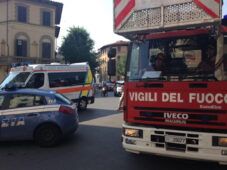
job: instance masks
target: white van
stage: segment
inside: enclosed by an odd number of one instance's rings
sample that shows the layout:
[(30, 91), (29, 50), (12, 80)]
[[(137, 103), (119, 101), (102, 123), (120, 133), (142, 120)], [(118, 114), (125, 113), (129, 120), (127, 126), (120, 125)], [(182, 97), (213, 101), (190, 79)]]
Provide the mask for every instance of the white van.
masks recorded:
[(0, 86), (0, 89), (5, 87), (9, 83), (13, 83), (22, 84), (26, 86), (24, 87), (31, 88), (35, 88), (55, 90), (59, 93), (64, 94), (65, 96), (73, 101), (78, 103), (78, 109), (82, 110), (86, 110), (88, 104), (94, 103), (93, 77), (90, 67), (87, 63), (82, 63), (66, 64), (68, 65), (62, 64), (55, 63), (51, 64), (41, 64), (22, 66), (13, 67), (7, 77), (3, 81)]

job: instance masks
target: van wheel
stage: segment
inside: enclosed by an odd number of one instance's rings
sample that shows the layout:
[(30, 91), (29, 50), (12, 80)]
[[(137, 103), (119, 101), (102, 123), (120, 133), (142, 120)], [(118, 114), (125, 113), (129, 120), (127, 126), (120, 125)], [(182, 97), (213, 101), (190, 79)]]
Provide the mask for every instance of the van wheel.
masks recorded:
[(86, 98), (82, 98), (79, 103), (78, 106), (78, 110), (83, 111), (85, 111), (87, 108), (87, 102)]
[(40, 126), (37, 130), (36, 130), (34, 135), (34, 139), (37, 144), (42, 147), (51, 147), (57, 144), (59, 141), (61, 137), (61, 132), (57, 126), (49, 124), (48, 124)]

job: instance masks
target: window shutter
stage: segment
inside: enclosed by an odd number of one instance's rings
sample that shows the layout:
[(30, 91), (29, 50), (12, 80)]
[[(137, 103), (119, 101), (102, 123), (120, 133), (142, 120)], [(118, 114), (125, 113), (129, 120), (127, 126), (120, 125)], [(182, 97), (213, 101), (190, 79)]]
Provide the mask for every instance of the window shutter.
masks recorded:
[(43, 14), (43, 25), (46, 26), (51, 26), (51, 16), (50, 12), (48, 12), (44, 11)]
[(27, 41), (25, 40), (18, 40), (17, 38), (16, 43), (16, 56), (25, 57), (27, 56)]
[(22, 41), (22, 56), (25, 57), (27, 56), (27, 41), (23, 40)]
[(49, 43), (43, 42), (42, 45), (42, 57), (45, 58), (51, 58), (51, 44)]
[(22, 6), (18, 6), (18, 21), (21, 22), (25, 22), (26, 24), (27, 20), (27, 8)]

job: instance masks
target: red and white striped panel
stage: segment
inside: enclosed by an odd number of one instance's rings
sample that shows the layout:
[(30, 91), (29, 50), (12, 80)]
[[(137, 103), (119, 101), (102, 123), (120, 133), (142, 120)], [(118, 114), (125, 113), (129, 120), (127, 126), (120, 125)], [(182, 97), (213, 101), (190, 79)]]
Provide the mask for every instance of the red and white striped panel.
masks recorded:
[[(114, 27), (115, 31), (119, 31), (121, 28), (127, 21), (133, 12), (135, 12), (143, 10), (152, 9), (171, 6), (177, 5), (179, 9), (181, 4), (187, 4), (192, 3), (196, 5), (202, 11), (196, 11), (198, 10), (193, 8), (190, 10), (196, 10), (191, 12), (194, 13), (203, 11), (207, 14), (208, 18), (215, 19), (219, 19), (221, 16), (221, 8), (222, 0), (114, 0)], [(204, 17), (199, 21), (204, 22), (203, 19), (206, 19), (207, 23), (208, 22), (207, 17)], [(135, 26), (139, 23), (133, 23)], [(134, 26), (133, 29), (136, 29)], [(141, 16), (143, 15), (142, 13)], [(137, 22), (139, 21), (134, 21)], [(191, 22), (193, 21), (188, 21)], [(194, 23), (189, 23), (192, 24)], [(148, 28), (151, 29), (153, 28)]]
[(120, 26), (123, 22), (124, 21), (129, 17), (132, 11), (135, 6), (135, 1), (137, 0), (114, 0), (115, 20), (115, 29), (119, 28)]
[(221, 0), (194, 0), (195, 3), (201, 8), (209, 15), (213, 18), (219, 18), (220, 16), (220, 6)]

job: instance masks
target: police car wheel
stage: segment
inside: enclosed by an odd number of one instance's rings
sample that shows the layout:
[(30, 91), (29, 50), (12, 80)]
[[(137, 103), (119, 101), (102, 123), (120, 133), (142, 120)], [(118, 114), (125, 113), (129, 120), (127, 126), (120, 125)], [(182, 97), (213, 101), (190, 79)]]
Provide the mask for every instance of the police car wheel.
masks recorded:
[(78, 110), (83, 111), (87, 109), (87, 100), (84, 98), (83, 97), (80, 101), (78, 106)]
[(53, 125), (49, 125), (50, 124), (46, 125), (43, 125), (36, 130), (35, 135), (35, 139), (36, 143), (42, 147), (49, 147), (53, 146), (57, 144), (61, 136), (61, 132), (60, 132), (59, 128)]

